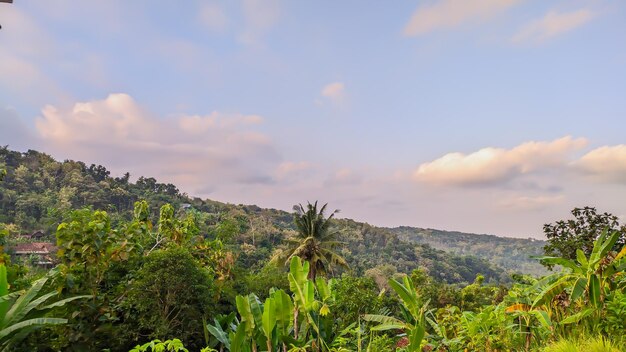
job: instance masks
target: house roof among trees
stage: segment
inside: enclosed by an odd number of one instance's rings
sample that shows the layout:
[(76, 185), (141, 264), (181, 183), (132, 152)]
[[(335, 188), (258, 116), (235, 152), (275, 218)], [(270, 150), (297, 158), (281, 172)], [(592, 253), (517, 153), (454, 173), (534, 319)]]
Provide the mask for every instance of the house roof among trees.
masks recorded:
[(53, 252), (57, 249), (55, 245), (51, 243), (45, 242), (35, 242), (31, 243), (18, 243), (13, 247), (15, 254), (49, 254)]

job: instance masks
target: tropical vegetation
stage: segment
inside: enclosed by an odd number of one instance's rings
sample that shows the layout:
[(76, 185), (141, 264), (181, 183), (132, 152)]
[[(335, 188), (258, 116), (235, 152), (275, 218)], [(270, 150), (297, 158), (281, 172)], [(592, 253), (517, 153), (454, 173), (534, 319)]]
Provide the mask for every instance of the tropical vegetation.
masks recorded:
[[(113, 178), (105, 167), (71, 161), (57, 162), (45, 154), (33, 151), (22, 153), (1, 148), (0, 161), (7, 173), (0, 184), (0, 350), (13, 351), (325, 351), (623, 351), (626, 344), (626, 263), (625, 230), (616, 217), (588, 207), (573, 209), (573, 219), (561, 220), (543, 227), (548, 241), (494, 239), (490, 246), (488, 237), (401, 228), (385, 229), (327, 214), (327, 205), (315, 202), (297, 206), (292, 214), (250, 206), (226, 204), (190, 197), (173, 186), (143, 176), (131, 183), (129, 174)], [(13, 249), (34, 241), (23, 234), (39, 230), (56, 247), (51, 268), (40, 265), (37, 255), (21, 256)], [(499, 257), (511, 254), (511, 260), (488, 260), (488, 246)], [(473, 248), (479, 257), (461, 251), (462, 242)], [(524, 271), (514, 271), (515, 263), (523, 263)]]

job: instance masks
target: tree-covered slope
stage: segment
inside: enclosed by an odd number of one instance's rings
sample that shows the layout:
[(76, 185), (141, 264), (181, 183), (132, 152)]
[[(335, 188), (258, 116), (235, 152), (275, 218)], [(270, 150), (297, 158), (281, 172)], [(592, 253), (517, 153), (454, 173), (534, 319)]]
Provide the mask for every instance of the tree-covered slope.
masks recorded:
[[(175, 185), (160, 183), (153, 178), (141, 176), (133, 183), (128, 173), (116, 178), (103, 166), (68, 160), (60, 162), (46, 154), (31, 150), (23, 153), (0, 147), (0, 164), (7, 172), (0, 186), (0, 223), (14, 233), (42, 230), (52, 238), (56, 227), (70, 210), (87, 206), (108, 211), (113, 222), (131, 218), (133, 203), (138, 200), (147, 200), (151, 207), (152, 216), (156, 218), (161, 204), (170, 203), (181, 214), (191, 209), (197, 212), (200, 231), (212, 237), (217, 233), (229, 239), (241, 267), (261, 269), (285, 240), (294, 234), (293, 215), (287, 212), (273, 209), (264, 209), (254, 205), (234, 205), (193, 197), (180, 192)], [(375, 276), (382, 273), (407, 272), (420, 267), (436, 278), (449, 283), (472, 282), (477, 273), (483, 274), (488, 281), (506, 282), (512, 270), (535, 274), (538, 268), (529, 261), (528, 256), (537, 254), (536, 249), (542, 247), (539, 242), (468, 234), (406, 228), (386, 229), (346, 219), (336, 219), (334, 225), (344, 246), (341, 251), (353, 272)], [(294, 198), (294, 203), (302, 201)]]
[(405, 226), (388, 229), (393, 233), (403, 240), (415, 243), (427, 244), (434, 248), (461, 255), (471, 255), (485, 259), (505, 269), (537, 275), (544, 275), (547, 270), (535, 259), (529, 257), (533, 256), (539, 256), (543, 254), (543, 248), (547, 242), (533, 239), (508, 238), (482, 234), (473, 234), (454, 231), (445, 231), (433, 229), (426, 229)]

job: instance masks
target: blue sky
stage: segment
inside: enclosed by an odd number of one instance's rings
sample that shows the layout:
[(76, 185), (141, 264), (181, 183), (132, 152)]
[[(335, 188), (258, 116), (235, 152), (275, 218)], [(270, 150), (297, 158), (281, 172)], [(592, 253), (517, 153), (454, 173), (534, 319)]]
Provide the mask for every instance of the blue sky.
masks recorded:
[(574, 206), (593, 205), (621, 216), (626, 215), (626, 40), (626, 4), (620, 1), (598, 0), (549, 1), (527, 0), (448, 0), (385, 2), (299, 2), (249, 0), (224, 2), (118, 1), (83, 2), (18, 0), (0, 6), (0, 143), (19, 149), (38, 148), (60, 159), (73, 158), (107, 165), (114, 172), (154, 176), (163, 181), (174, 182), (187, 193), (234, 203), (250, 203), (289, 210), (294, 203), (318, 199), (342, 210), (342, 215), (379, 225), (409, 225), (527, 237), (540, 237), (542, 223), (564, 218)]

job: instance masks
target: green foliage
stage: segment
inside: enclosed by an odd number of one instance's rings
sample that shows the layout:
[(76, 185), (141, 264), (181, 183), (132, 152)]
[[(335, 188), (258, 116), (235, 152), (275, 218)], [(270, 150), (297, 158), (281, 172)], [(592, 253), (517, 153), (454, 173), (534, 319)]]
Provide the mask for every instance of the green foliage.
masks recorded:
[(68, 283), (90, 291), (95, 299), (99, 287), (107, 270), (113, 262), (128, 259), (134, 247), (122, 233), (112, 230), (110, 219), (107, 213), (103, 211), (94, 211), (87, 208), (71, 212), (67, 220), (59, 225), (56, 232), (58, 250), (57, 254), (61, 262), (68, 270), (68, 275), (78, 279)]
[(239, 324), (235, 312), (232, 312), (228, 315), (218, 315), (213, 318), (214, 324), (204, 323), (205, 327), (206, 333), (212, 336), (206, 336), (207, 344), (212, 347), (215, 347), (219, 344), (221, 344), (221, 349), (225, 348), (230, 351), (230, 342), (232, 337), (226, 332), (230, 330), (234, 323)]
[(184, 346), (181, 340), (175, 339), (163, 341), (157, 339), (142, 345), (138, 345), (128, 352), (189, 352)]
[[(0, 162), (5, 162), (7, 173), (4, 182), (0, 183), (0, 222), (14, 224), (25, 232), (41, 230), (50, 235), (71, 210), (86, 207), (106, 211), (113, 229), (138, 219), (133, 212), (133, 205), (142, 200), (151, 206), (144, 209), (139, 225), (122, 232), (126, 236), (132, 233), (144, 239), (137, 243), (144, 250), (161, 248), (171, 240), (151, 229), (153, 222), (158, 230), (159, 209), (169, 203), (175, 217), (165, 216), (174, 222), (169, 227), (179, 242), (178, 235), (188, 238), (189, 242), (197, 242), (200, 237), (210, 240), (220, 239), (226, 248), (236, 254), (232, 258), (240, 268), (258, 270), (263, 267), (286, 237), (295, 238), (293, 215), (286, 212), (249, 206), (227, 204), (190, 197), (180, 193), (174, 185), (160, 183), (152, 177), (139, 177), (134, 184), (127, 173), (120, 177), (112, 177), (103, 165), (91, 165), (69, 160), (58, 162), (47, 155), (32, 150), (22, 153), (0, 147)], [(483, 273), (487, 282), (507, 282), (509, 274), (485, 260), (467, 256), (471, 254), (487, 258), (492, 262), (527, 273), (535, 271), (524, 263), (540, 242), (535, 241), (455, 233), (441, 233), (431, 230), (446, 246), (424, 240), (417, 245), (395, 229), (379, 228), (345, 219), (332, 218), (332, 231), (337, 233), (335, 240), (343, 244), (331, 250), (344, 258), (356, 275), (362, 275), (367, 270), (383, 264), (393, 265), (398, 272), (409, 273), (420, 266), (427, 269), (430, 276), (447, 283), (471, 283), (477, 273)], [(461, 254), (456, 256), (436, 248)], [(229, 275), (235, 268), (223, 272)], [(194, 222), (195, 228), (186, 225)], [(465, 253), (458, 250), (467, 247)], [(430, 247), (420, 243), (431, 243)]]
[(363, 314), (377, 312), (383, 309), (395, 308), (395, 301), (386, 295), (381, 295), (376, 284), (371, 278), (347, 276), (345, 276), (335, 281), (332, 288), (334, 296), (334, 301), (329, 309), (337, 314), (345, 325), (357, 321)]
[(622, 352), (626, 350), (618, 347), (618, 345), (610, 340), (602, 336), (596, 336), (598, 337), (586, 338), (579, 338), (571, 339), (573, 338), (562, 339), (547, 346), (543, 350), (543, 352), (577, 352), (581, 351), (590, 352)]
[(412, 352), (421, 350), (422, 342), (426, 336), (426, 311), (428, 302), (422, 302), (411, 280), (405, 276), (402, 283), (392, 279), (388, 282), (400, 298), (403, 306), (409, 314), (408, 319), (405, 321), (389, 316), (372, 314), (367, 314), (363, 316), (364, 320), (379, 323), (370, 330), (375, 331), (400, 330), (407, 334), (408, 340), (406, 351)]
[[(541, 276), (546, 274), (547, 270), (530, 256), (543, 254), (544, 241), (532, 239), (510, 238), (488, 235), (464, 233), (456, 231), (447, 231), (432, 229), (426, 229), (402, 226), (390, 229), (392, 233), (398, 235), (401, 240), (411, 243), (430, 246), (435, 249), (462, 256), (476, 257), (496, 265), (507, 271), (519, 272)], [(470, 274), (468, 282), (478, 273), (484, 273), (489, 281), (490, 273), (483, 269), (479, 269)], [(479, 263), (466, 263), (466, 265), (471, 264), (475, 265)], [(454, 269), (455, 273), (460, 271)], [(450, 278), (445, 281), (450, 282)]]
[[(548, 224), (544, 225), (543, 231), (548, 240), (548, 244), (544, 248), (546, 255), (553, 256), (558, 256), (566, 259), (575, 260), (577, 256), (577, 250), (582, 250), (583, 254), (587, 256), (591, 254), (595, 240), (599, 238), (603, 231), (607, 231), (611, 233), (615, 232), (619, 233), (618, 237), (612, 248), (608, 249), (618, 250), (626, 245), (626, 226), (619, 224), (618, 217), (608, 213), (598, 213), (595, 207), (585, 207), (583, 208), (575, 208), (570, 212), (575, 218), (570, 220), (561, 220), (557, 221), (553, 224)], [(542, 262), (548, 265), (552, 265), (552, 263)]]
[(565, 268), (563, 272), (550, 277), (550, 283), (545, 286), (533, 302), (533, 307), (543, 304), (548, 305), (560, 294), (565, 291), (569, 292), (569, 298), (571, 305), (581, 301), (584, 306), (590, 305), (597, 310), (582, 310), (562, 323), (578, 323), (582, 318), (593, 316), (592, 322), (597, 323), (600, 317), (599, 313), (603, 308), (605, 297), (605, 290), (612, 285), (613, 275), (623, 266), (626, 261), (607, 256), (621, 235), (618, 231), (609, 234), (606, 229), (595, 242), (588, 257), (579, 249), (576, 261), (558, 257), (540, 257), (546, 264), (558, 264)]
[[(60, 262), (58, 274), (39, 286), (41, 271), (14, 264), (0, 270), (0, 317), (7, 318), (20, 301), (33, 308), (22, 318), (59, 319), (66, 323), (33, 331), (47, 320), (36, 320), (19, 332), (29, 333), (19, 346), (24, 350), (68, 350), (153, 351), (184, 350), (183, 343), (192, 351), (422, 351), (538, 351), (561, 346), (591, 351), (614, 348), (597, 336), (608, 336), (615, 347), (624, 345), (622, 334), (626, 326), (626, 249), (621, 247), (623, 232), (610, 214), (597, 214), (593, 208), (576, 209), (575, 219), (552, 225), (554, 252), (540, 259), (564, 270), (539, 278), (516, 275), (500, 267), (544, 275), (527, 257), (540, 251), (544, 242), (409, 228), (384, 229), (324, 214), (326, 206), (318, 208), (317, 203), (298, 207), (295, 214), (253, 206), (235, 205), (188, 197), (172, 185), (158, 183), (154, 178), (141, 177), (133, 184), (129, 174), (113, 178), (105, 167), (70, 161), (58, 163), (47, 155), (32, 151), (21, 153), (0, 148), (0, 163), (6, 164), (6, 177), (0, 184), (0, 243), (9, 253), (18, 233), (41, 229), (49, 233), (56, 227)], [(290, 268), (268, 264), (274, 251)], [(76, 294), (89, 295), (89, 299), (62, 303)], [(26, 288), (23, 292), (7, 293), (6, 278), (14, 289)], [(347, 263), (351, 265), (339, 278), (335, 269)], [(34, 290), (31, 299), (18, 300)], [(40, 310), (55, 301), (59, 305)], [(151, 339), (158, 339), (142, 345), (137, 343)]]
[(232, 241), (236, 235), (240, 233), (240, 227), (236, 220), (229, 218), (227, 218), (219, 222), (219, 223), (215, 228), (215, 234), (216, 238), (223, 242), (227, 243)]
[(294, 257), (299, 257), (310, 264), (309, 269), (308, 276), (314, 281), (318, 274), (325, 275), (336, 266), (340, 266), (347, 267), (348, 265), (344, 258), (339, 254), (334, 251), (336, 246), (343, 244), (337, 240), (338, 232), (331, 228), (333, 216), (339, 211), (335, 210), (327, 219), (324, 215), (327, 205), (327, 203), (318, 210), (316, 201), (314, 204), (308, 203), (306, 211), (302, 205), (294, 207), (295, 212), (294, 220), (297, 230), (297, 236), (288, 239), (288, 248), (284, 251), (277, 254), (272, 260), (278, 263), (287, 263)]
[[(8, 288), (7, 273), (6, 267), (4, 264), (0, 264), (0, 297), (2, 297), (6, 296), (9, 292)], [(9, 302), (7, 301), (2, 301), (4, 302), (0, 302), (0, 317), (4, 317), (9, 307)]]
[(505, 349), (514, 344), (509, 333), (511, 326), (503, 305), (489, 305), (476, 312), (465, 311), (461, 315), (459, 336), (463, 345), (472, 350), (496, 351)]
[[(269, 351), (286, 350), (287, 346), (292, 350), (337, 351), (346, 351), (345, 346), (348, 341), (346, 337), (354, 332), (354, 324), (350, 324), (338, 330), (337, 318), (333, 317), (333, 310), (335, 293), (333, 291), (334, 281), (329, 281), (319, 278), (316, 283), (308, 279), (309, 263), (301, 261), (299, 257), (293, 257), (290, 265), (289, 280), (293, 298), (282, 290), (271, 290), (268, 298), (262, 303), (256, 295), (237, 296), (236, 303), (239, 320), (231, 316), (223, 317), (222, 321), (215, 319), (213, 325), (207, 325), (208, 332), (219, 342), (220, 348), (225, 348), (230, 351), (255, 351), (260, 348)], [(224, 328), (230, 322), (230, 328)]]
[(516, 330), (520, 335), (524, 337), (526, 350), (534, 342), (538, 345), (542, 343), (553, 328), (553, 324), (549, 314), (544, 308), (532, 307), (532, 303), (537, 293), (537, 280), (531, 279), (529, 283), (518, 284), (511, 288), (505, 298), (504, 303), (506, 307), (505, 312), (511, 315), (517, 321)]
[(379, 351), (394, 351), (395, 343), (394, 339), (386, 335), (378, 335), (374, 336), (368, 345), (367, 350), (372, 352)]
[(609, 336), (618, 336), (626, 330), (626, 294), (622, 291), (617, 290), (611, 292), (607, 297), (605, 302), (606, 314), (601, 322), (604, 332)]
[(89, 297), (90, 296), (78, 296), (62, 299), (58, 299), (58, 294), (54, 291), (40, 294), (46, 283), (54, 272), (47, 276), (34, 282), (32, 286), (24, 291), (11, 293), (7, 293), (6, 271), (4, 265), (0, 264), (0, 306), (2, 310), (0, 317), (0, 347), (4, 351), (19, 345), (22, 340), (36, 329), (46, 327), (68, 323), (66, 318), (49, 317), (48, 313), (56, 308), (61, 307), (73, 301)]
[(410, 277), (423, 300), (429, 301), (431, 306), (437, 308), (443, 308), (449, 306), (465, 307), (467, 309), (474, 309), (481, 306), (486, 302), (491, 303), (495, 300), (494, 294), (497, 290), (494, 286), (471, 284), (469, 289), (461, 288), (457, 285), (449, 284), (442, 282), (436, 280), (427, 274), (425, 270), (420, 268), (413, 270)]
[(465, 287), (460, 290), (460, 299), (461, 299), (459, 307), (463, 310), (474, 311), (486, 305), (497, 303), (500, 290), (499, 288), (492, 286), (487, 286), (483, 285), (484, 279), (483, 275), (478, 275), (472, 284)]
[(246, 276), (241, 279), (245, 286), (245, 291), (256, 294), (259, 298), (264, 299), (268, 297), (268, 294), (272, 288), (287, 290), (289, 289), (289, 282), (284, 268), (271, 265), (267, 265), (256, 272), (252, 271), (248, 272)]
[(154, 251), (145, 257), (143, 264), (137, 271), (132, 274), (133, 280), (128, 283), (128, 297), (125, 303), (126, 311), (135, 313), (126, 317), (127, 321), (124, 325), (124, 333), (131, 341), (143, 336), (147, 336), (151, 338), (178, 337), (190, 346), (200, 346), (204, 340), (202, 318), (211, 313), (212, 280), (207, 271), (198, 265), (191, 254), (186, 249), (176, 246), (167, 249)]
[[(343, 253), (352, 270), (360, 275), (377, 268), (393, 268), (393, 272), (409, 273), (418, 268), (423, 270), (437, 281), (448, 283), (471, 283), (479, 272), (484, 275), (487, 282), (499, 282), (504, 283), (510, 281), (509, 274), (485, 260), (471, 256), (461, 256), (448, 253), (434, 248), (427, 244), (415, 244), (402, 239), (394, 230), (378, 228), (348, 220), (343, 219), (336, 221), (342, 230), (342, 241), (346, 242), (346, 249)], [(380, 282), (384, 287), (391, 276), (386, 276)]]

